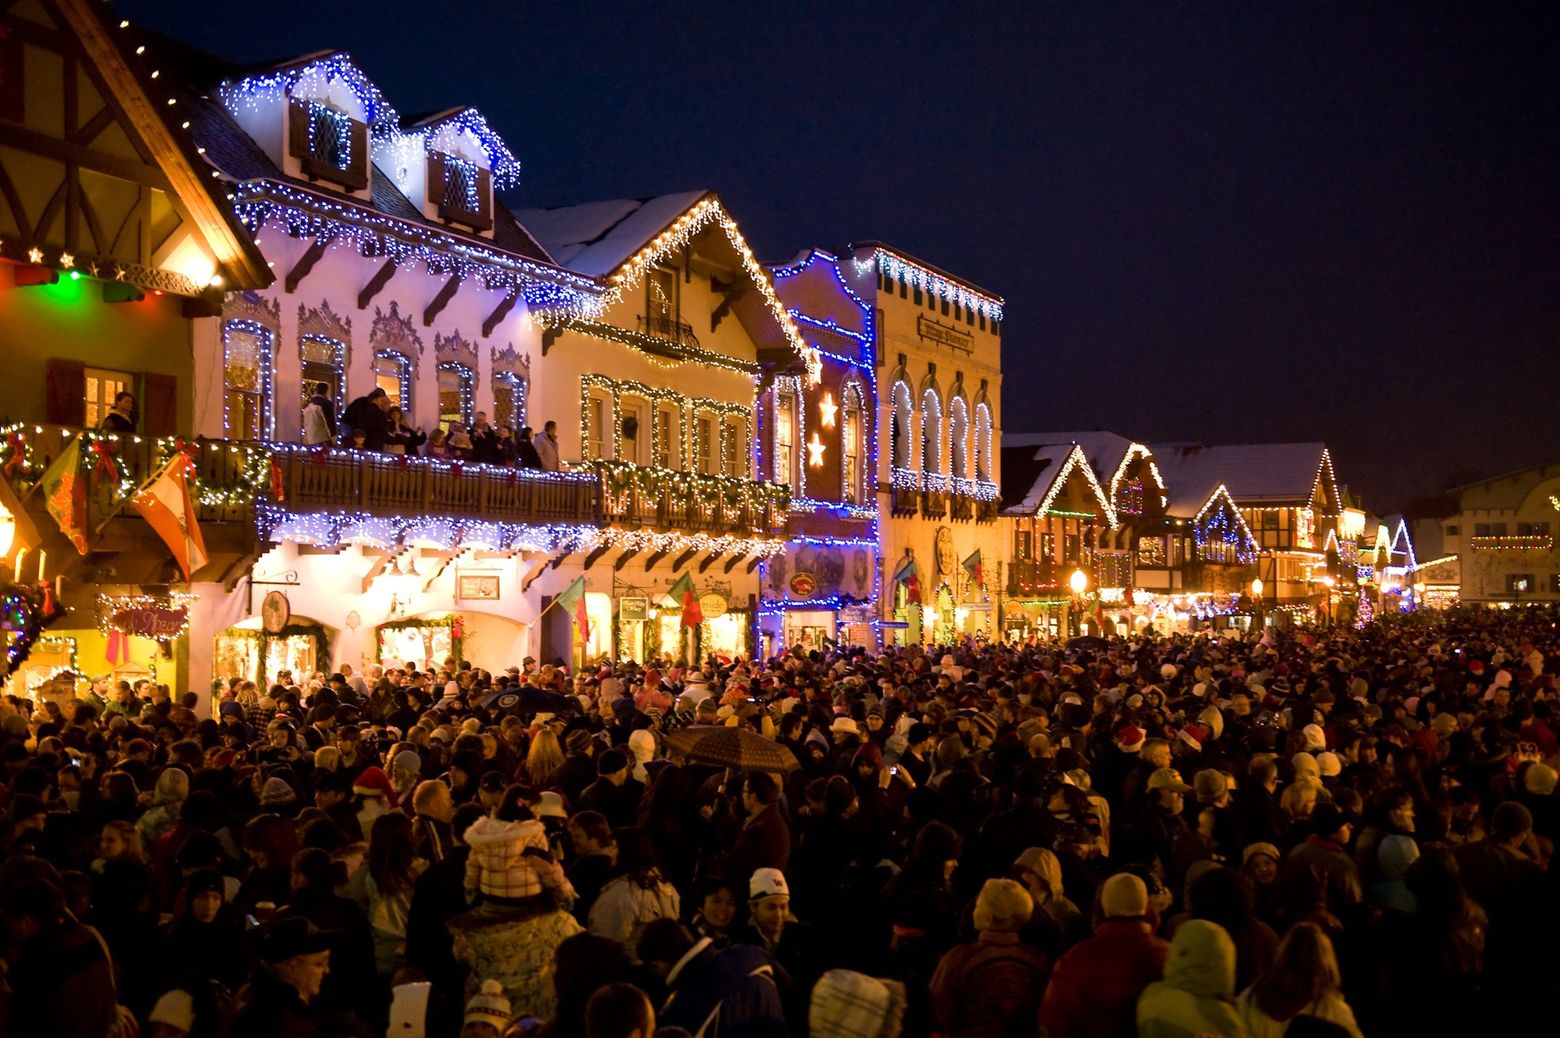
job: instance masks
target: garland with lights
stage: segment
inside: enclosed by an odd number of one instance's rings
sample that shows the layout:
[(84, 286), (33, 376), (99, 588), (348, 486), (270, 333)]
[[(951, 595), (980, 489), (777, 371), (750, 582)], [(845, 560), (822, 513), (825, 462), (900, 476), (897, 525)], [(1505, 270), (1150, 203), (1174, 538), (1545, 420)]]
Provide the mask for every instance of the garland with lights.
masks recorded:
[(669, 503), (675, 511), (696, 509), (708, 519), (713, 519), (720, 508), (728, 512), (750, 511), (761, 514), (770, 509), (780, 521), (789, 512), (789, 488), (783, 484), (756, 481), (744, 478), (644, 466), (618, 461), (598, 461), (593, 465), (601, 475), (603, 490), (609, 499), (608, 511), (622, 512), (627, 510), (628, 495), (634, 491), (644, 500)]
[[(181, 636), (188, 630), (190, 606), (199, 596), (189, 593), (171, 592), (163, 595), (145, 594), (120, 594), (100, 593), (96, 600), (96, 625), (99, 632), (105, 635), (117, 630), (132, 636), (168, 640)], [(146, 633), (142, 630), (128, 630), (119, 624), (118, 617), (125, 612), (150, 614), (146, 619), (154, 621), (158, 629), (156, 633)]]
[(929, 294), (960, 305), (965, 309), (984, 314), (989, 320), (998, 321), (1002, 320), (1004, 303), (1003, 298), (984, 295), (904, 257), (880, 248), (865, 258), (858, 257), (853, 260), (858, 273), (865, 275), (873, 270), (874, 264), (889, 279), (920, 288)]
[[(271, 328), (250, 319), (229, 319), (223, 323), (222, 334), (225, 385), (233, 349), (233, 336), (246, 335), (254, 337), (260, 381), (259, 394), (259, 439), (270, 439), (274, 437), (273, 374), (276, 333)], [(234, 432), (228, 400), (232, 394), (224, 393), (224, 433), (231, 436)], [(241, 435), (233, 438), (246, 438)]]
[[(646, 359), (663, 368), (674, 368), (685, 362), (693, 362), (708, 366), (727, 369), (750, 375), (757, 375), (762, 370), (758, 364), (677, 340), (622, 328), (605, 322), (573, 317), (563, 317), (551, 323), (550, 327), (577, 332), (587, 336), (628, 346), (647, 354)], [(673, 359), (672, 363), (663, 362), (662, 355)]]
[(444, 361), (437, 364), (437, 374), (451, 373), (457, 376), (459, 383), (459, 396), (460, 424), (468, 427), (472, 424), (474, 413), (474, 399), (473, 390), (474, 376), (470, 367), (457, 361)]
[(1481, 535), (1469, 537), (1468, 541), (1470, 549), (1475, 551), (1498, 550), (1523, 551), (1551, 551), (1553, 547), (1553, 537), (1544, 535)]
[[(695, 419), (699, 412), (711, 413), (722, 427), (728, 417), (740, 418), (745, 424), (752, 410), (749, 406), (702, 397), (688, 398), (673, 389), (649, 386), (637, 381), (621, 381), (594, 374), (581, 375), (581, 409), (580, 444), (583, 455), (590, 441), (590, 411), (593, 389), (605, 395), (610, 403), (610, 413), (604, 413), (603, 420), (611, 423), (613, 461), (623, 459), (622, 410), (622, 395), (641, 396), (651, 403), (651, 443), (657, 442), (664, 419), (659, 403), (664, 401), (676, 404), (680, 414), (679, 445), (680, 457), (689, 465), (695, 457), (697, 444)], [(728, 436), (718, 436), (718, 469), (723, 474), (732, 469)], [(740, 454), (742, 476), (723, 476), (718, 478), (744, 478), (749, 469), (750, 456)]]
[(458, 546), (492, 551), (526, 551), (553, 554), (588, 549), (599, 530), (594, 526), (518, 524), (448, 518), (444, 516), (379, 516), (364, 512), (322, 511), (298, 513), (266, 503), (258, 504), (254, 520), (260, 537), (267, 542), (307, 544), (322, 547), (335, 547), (352, 541), (383, 548), (409, 544), (447, 550)]

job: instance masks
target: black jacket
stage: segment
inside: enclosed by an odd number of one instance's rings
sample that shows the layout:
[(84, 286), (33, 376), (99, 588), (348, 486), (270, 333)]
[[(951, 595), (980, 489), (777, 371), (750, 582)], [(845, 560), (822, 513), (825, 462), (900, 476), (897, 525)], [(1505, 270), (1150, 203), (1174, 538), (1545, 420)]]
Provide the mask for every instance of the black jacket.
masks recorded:
[(365, 435), (364, 449), (378, 451), (383, 450), (388, 426), (388, 415), (370, 398), (365, 396), (354, 399), (347, 407), (343, 415), (341, 437), (343, 445), (351, 447), (353, 430), (361, 429)]

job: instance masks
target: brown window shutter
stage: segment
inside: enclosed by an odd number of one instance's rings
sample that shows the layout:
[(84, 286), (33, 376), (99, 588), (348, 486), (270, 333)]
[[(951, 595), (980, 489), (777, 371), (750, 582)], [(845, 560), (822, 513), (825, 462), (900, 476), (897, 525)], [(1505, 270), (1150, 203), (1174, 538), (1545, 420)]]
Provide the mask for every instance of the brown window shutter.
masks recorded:
[(438, 152), (430, 152), (428, 156), (426, 180), (426, 192), (428, 200), (436, 210), (442, 210), (443, 206), (445, 186), (445, 162), (443, 154)]
[(142, 378), (141, 413), (142, 432), (154, 436), (169, 436), (177, 433), (177, 397), (178, 381), (175, 376), (148, 372)]
[(308, 103), (302, 99), (292, 97), (289, 101), (288, 122), (289, 155), (301, 158), (308, 156)]
[(341, 174), (344, 185), (353, 190), (363, 190), (369, 185), (372, 157), (370, 152), (368, 128), (366, 123), (354, 120), (351, 124), (350, 146), (351, 166)]
[(491, 172), (487, 169), (478, 169), (478, 210), (474, 215), (479, 222), (478, 227), (483, 230), (491, 228), (493, 223), (493, 182)]
[(49, 359), (46, 364), (45, 422), (52, 425), (83, 426), (85, 422), (85, 369), (82, 363), (58, 359)]

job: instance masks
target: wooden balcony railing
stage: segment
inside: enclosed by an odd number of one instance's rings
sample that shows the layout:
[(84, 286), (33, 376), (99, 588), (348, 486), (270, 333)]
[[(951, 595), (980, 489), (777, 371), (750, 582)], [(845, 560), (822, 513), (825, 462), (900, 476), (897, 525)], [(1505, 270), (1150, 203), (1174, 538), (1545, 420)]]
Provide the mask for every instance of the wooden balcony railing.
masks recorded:
[(1013, 560), (1008, 567), (1008, 595), (1020, 598), (1027, 597), (1046, 596), (1059, 590), (1057, 578), (1058, 567), (1049, 560)]
[(594, 473), (547, 472), (333, 448), (274, 445), (274, 455), (287, 508), (295, 513), (314, 510), (355, 511), (384, 516), (432, 516), (516, 524), (598, 524), (600, 497)]
[[(193, 464), (192, 499), (201, 523), (252, 521), (253, 498), (267, 487), (269, 479), (269, 453), (263, 444), (109, 433), (66, 426), (18, 424), (0, 430), (0, 468), (18, 491), (30, 489), (79, 435), (80, 475), (86, 489), (86, 527), (95, 531), (105, 520), (118, 515), (134, 516), (125, 499), (143, 485), (175, 452), (183, 452)], [(43, 510), (42, 492), (26, 496), (27, 507)]]
[(600, 477), (603, 517), (608, 525), (640, 527), (665, 532), (705, 533), (714, 536), (772, 537), (782, 533), (789, 508), (789, 488), (784, 485), (742, 478), (645, 467), (625, 462), (601, 461), (594, 463)]

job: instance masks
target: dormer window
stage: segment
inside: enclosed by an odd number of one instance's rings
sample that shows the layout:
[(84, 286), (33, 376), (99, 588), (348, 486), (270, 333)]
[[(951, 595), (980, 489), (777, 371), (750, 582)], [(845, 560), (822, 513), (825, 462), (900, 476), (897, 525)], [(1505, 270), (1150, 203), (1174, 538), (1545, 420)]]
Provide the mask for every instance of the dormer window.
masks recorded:
[(430, 152), (428, 159), (428, 195), (440, 218), (447, 222), (461, 224), (478, 231), (486, 231), (492, 228), (492, 176), (490, 171), (465, 158), (438, 152)]
[(367, 189), (369, 161), (368, 127), (345, 112), (317, 100), (293, 97), (289, 109), (289, 150), (299, 161), (302, 174), (312, 180), (323, 180), (354, 190)]

